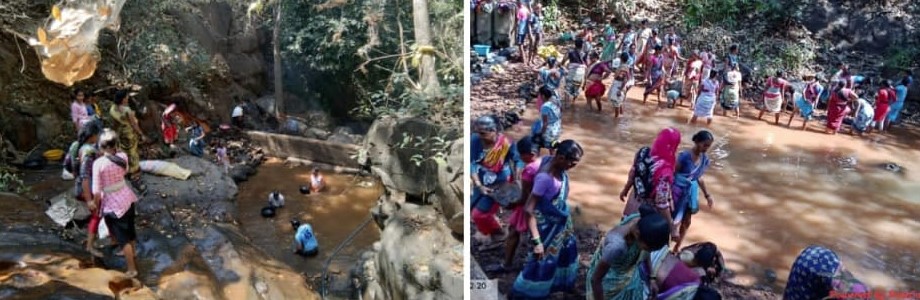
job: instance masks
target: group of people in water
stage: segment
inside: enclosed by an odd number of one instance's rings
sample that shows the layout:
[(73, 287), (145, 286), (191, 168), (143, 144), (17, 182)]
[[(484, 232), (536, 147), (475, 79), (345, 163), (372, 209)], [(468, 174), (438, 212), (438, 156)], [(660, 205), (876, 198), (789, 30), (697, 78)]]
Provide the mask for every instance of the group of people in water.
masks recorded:
[[(589, 108), (595, 106), (597, 111), (602, 111), (602, 102), (605, 97), (613, 108), (615, 119), (621, 115), (628, 91), (639, 83), (645, 85), (642, 104), (646, 104), (650, 95), (657, 95), (658, 108), (681, 106), (686, 98), (692, 113), (688, 122), (693, 123), (705, 118), (707, 125), (711, 124), (716, 108), (721, 107), (723, 117), (731, 112), (739, 119), (744, 96), (741, 89), (751, 80), (743, 75), (739, 45), (732, 45), (720, 66), (711, 46), (696, 50), (685, 57), (680, 37), (671, 26), (663, 37), (643, 19), (637, 32), (630, 23), (618, 34), (616, 19), (611, 19), (597, 38), (590, 24), (578, 33), (573, 46), (565, 54), (561, 62), (554, 56), (547, 57), (544, 63), (536, 69), (539, 89), (537, 103), (538, 107), (549, 106), (549, 120), (559, 115), (552, 113), (556, 106), (568, 106), (583, 93)], [(778, 125), (783, 111), (792, 108), (787, 127), (797, 115), (804, 119), (801, 129), (805, 129), (820, 105), (826, 105), (826, 133), (837, 134), (847, 116), (852, 117), (851, 133), (870, 133), (874, 129), (881, 131), (898, 122), (909, 87), (914, 79), (909, 70), (898, 81), (881, 80), (875, 92), (874, 102), (867, 100), (872, 79), (851, 72), (847, 64), (839, 63), (837, 72), (828, 80), (814, 73), (804, 74), (802, 88), (795, 88), (791, 81), (792, 75), (780, 70), (767, 76), (761, 95), (763, 102), (758, 114), (758, 119), (771, 114)], [(613, 75), (613, 81), (609, 86), (602, 81)], [(538, 9), (532, 19), (541, 20)], [(528, 49), (536, 49), (541, 45), (533, 44)], [(662, 101), (662, 94), (666, 94), (666, 101)]]
[[(626, 183), (619, 196), (626, 204), (619, 224), (607, 232), (594, 252), (585, 278), (587, 299), (721, 299), (720, 293), (712, 287), (726, 268), (719, 248), (713, 242), (703, 242), (681, 247), (694, 215), (700, 210), (702, 199), (710, 209), (715, 202), (702, 178), (711, 162), (706, 154), (715, 137), (704, 129), (692, 136), (693, 147), (679, 152), (681, 133), (674, 127), (660, 131), (651, 146), (640, 148), (636, 153)], [(543, 156), (535, 136), (527, 136), (515, 142), (505, 134), (497, 117), (488, 114), (475, 120), (471, 140), (472, 220), (477, 232), (488, 243), (504, 244), (505, 257), (497, 272), (507, 272), (516, 268), (514, 258), (524, 237), (530, 237), (526, 248), (531, 250), (510, 291), (511, 299), (545, 299), (555, 292), (573, 292), (578, 278), (579, 258), (578, 241), (573, 224), (572, 209), (567, 202), (570, 191), (569, 171), (577, 166), (586, 152), (575, 140), (551, 141), (549, 155)], [(801, 252), (793, 265), (783, 299), (823, 299), (833, 291), (841, 293), (867, 291), (866, 287), (846, 270), (834, 252), (821, 246), (810, 246)], [(497, 216), (502, 208), (510, 211), (504, 226)], [(506, 192), (516, 187), (520, 189), (520, 193)], [(487, 246), (473, 251), (489, 251)]]
[[(615, 19), (601, 33), (599, 53), (591, 51), (594, 35), (589, 28), (579, 34), (572, 49), (559, 61), (551, 55), (536, 71), (540, 84), (536, 105), (541, 113), (531, 127), (530, 135), (516, 142), (504, 133), (498, 117), (489, 114), (475, 120), (471, 141), (471, 220), (484, 243), (504, 244), (504, 263), (492, 269), (500, 273), (522, 268), (510, 291), (511, 299), (545, 299), (555, 292), (572, 292), (578, 279), (579, 250), (568, 199), (570, 178), (568, 171), (577, 166), (585, 152), (577, 141), (562, 139), (562, 110), (584, 91), (590, 109), (593, 103), (600, 112), (604, 95), (614, 107), (615, 118), (621, 114), (627, 91), (636, 84), (636, 77), (645, 82), (644, 104), (650, 95), (658, 94), (659, 109), (682, 104), (682, 96), (688, 96), (693, 114), (688, 122), (704, 119), (711, 124), (715, 106), (722, 106), (724, 116), (731, 112), (740, 118), (742, 76), (739, 45), (732, 45), (720, 70), (712, 49), (698, 50), (685, 59), (681, 54), (680, 38), (671, 27), (663, 39), (643, 20), (637, 33), (629, 23), (622, 34), (616, 34)], [(705, 242), (681, 247), (694, 215), (700, 210), (702, 199), (710, 209), (715, 201), (703, 178), (711, 162), (707, 154), (715, 139), (711, 131), (701, 130), (692, 136), (693, 147), (679, 152), (681, 134), (676, 128), (664, 128), (649, 146), (638, 149), (619, 199), (626, 202), (621, 222), (605, 234), (592, 259), (585, 279), (587, 299), (721, 299), (721, 295), (711, 285), (726, 267), (715, 243)], [(883, 81), (874, 105), (859, 99), (856, 89), (867, 86), (865, 79), (851, 75), (844, 64), (831, 80), (831, 88), (826, 92), (815, 74), (804, 76), (806, 83), (803, 91), (793, 91), (785, 73), (779, 72), (766, 80), (763, 108), (758, 117), (773, 114), (777, 124), (792, 91), (793, 116), (800, 115), (808, 123), (821, 100), (828, 104), (828, 133), (835, 133), (852, 106), (858, 112), (873, 111), (880, 117), (870, 119), (880, 131), (896, 120), (912, 78), (909, 73), (894, 90), (891, 83)], [(822, 299), (834, 292), (867, 292), (867, 287), (849, 273), (832, 250), (819, 246), (810, 246), (802, 251), (793, 264), (783, 299)], [(526, 248), (531, 250), (522, 266), (514, 266), (515, 253), (529, 236)], [(522, 2), (518, 15), (519, 24), (535, 24), (524, 16), (530, 12), (528, 2)], [(529, 31), (522, 25), (517, 28), (519, 46)], [(504, 225), (497, 215), (504, 209), (510, 212)], [(609, 88), (601, 81), (611, 75), (615, 77)], [(473, 251), (487, 251), (493, 247), (485, 246)], [(862, 120), (857, 112), (853, 126)], [(667, 93), (667, 102), (661, 101), (662, 92)], [(539, 6), (533, 14), (540, 21)], [(539, 45), (520, 49), (534, 51)], [(524, 54), (524, 61), (530, 63), (529, 54)], [(548, 149), (548, 155), (541, 156), (543, 148)], [(521, 193), (508, 192), (518, 187)]]

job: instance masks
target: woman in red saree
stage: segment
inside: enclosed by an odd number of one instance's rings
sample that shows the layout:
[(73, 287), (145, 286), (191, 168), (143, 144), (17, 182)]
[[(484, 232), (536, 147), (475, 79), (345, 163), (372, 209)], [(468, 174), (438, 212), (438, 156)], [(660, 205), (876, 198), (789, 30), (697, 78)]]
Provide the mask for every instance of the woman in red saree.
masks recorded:
[(838, 81), (836, 86), (832, 92), (828, 104), (828, 108), (826, 129), (826, 133), (831, 134), (836, 134), (841, 126), (844, 118), (850, 112), (849, 103), (856, 100), (858, 96), (855, 92), (848, 88), (846, 88), (846, 82), (842, 81)]
[(176, 112), (176, 104), (173, 103), (166, 108), (162, 115), (161, 124), (161, 128), (164, 140), (165, 143), (171, 147), (174, 147), (174, 143), (178, 136), (178, 123), (176, 119), (178, 117), (173, 113)]

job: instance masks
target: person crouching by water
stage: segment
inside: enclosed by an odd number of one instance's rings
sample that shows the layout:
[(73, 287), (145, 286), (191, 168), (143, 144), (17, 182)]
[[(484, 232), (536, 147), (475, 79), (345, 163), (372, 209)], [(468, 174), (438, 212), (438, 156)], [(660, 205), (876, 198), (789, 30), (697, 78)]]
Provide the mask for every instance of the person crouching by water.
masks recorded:
[(831, 250), (822, 246), (812, 245), (803, 250), (798, 256), (792, 266), (784, 293), (783, 298), (784, 300), (836, 299), (846, 299), (848, 293), (868, 293), (869, 289), (846, 269), (838, 255)]
[[(649, 205), (643, 205), (638, 208), (638, 213), (631, 214), (625, 218), (615, 227), (608, 231), (593, 255), (587, 275), (586, 295), (588, 300), (615, 299), (647, 299), (646, 294), (647, 287), (640, 272), (640, 266), (645, 263), (649, 253), (667, 246), (671, 232), (671, 226), (670, 222)], [(657, 287), (656, 279), (652, 277), (648, 287)], [(653, 298), (648, 299), (657, 299), (655, 292), (651, 292)]]
[(293, 248), (293, 253), (305, 256), (314, 256), (318, 254), (318, 242), (315, 236), (311, 224), (303, 224), (297, 219), (291, 221), (292, 228), (295, 230), (295, 234)]
[(326, 182), (323, 176), (320, 172), (319, 169), (314, 167), (312, 171), (311, 177), (310, 188), (311, 193), (316, 193), (320, 192), (326, 188)]
[(138, 197), (125, 182), (125, 176), (128, 172), (128, 155), (123, 152), (118, 152), (118, 135), (110, 129), (105, 129), (99, 139), (99, 147), (103, 154), (93, 162), (92, 175), (92, 189), (95, 203), (101, 203), (101, 212), (108, 230), (122, 248), (121, 252), (116, 255), (125, 257), (127, 265), (127, 277), (134, 277), (138, 274), (135, 259), (136, 228), (135, 223), (135, 203)]
[(716, 246), (711, 243), (694, 244), (692, 248), (681, 251), (679, 255), (669, 251), (667, 245), (651, 252), (649, 256), (649, 262), (641, 265), (642, 275), (650, 274), (648, 282), (650, 294), (650, 299), (667, 300), (721, 299), (721, 295), (706, 286), (719, 277), (722, 269), (724, 269), (724, 261)]
[(268, 206), (274, 209), (283, 207), (285, 203), (285, 199), (283, 194), (281, 194), (278, 190), (274, 190), (274, 191), (270, 193), (268, 199)]
[(189, 132), (189, 152), (193, 155), (199, 157), (203, 156), (204, 152), (205, 143), (204, 142), (205, 134), (203, 129), (198, 122), (194, 122), (193, 125), (187, 128), (186, 131)]

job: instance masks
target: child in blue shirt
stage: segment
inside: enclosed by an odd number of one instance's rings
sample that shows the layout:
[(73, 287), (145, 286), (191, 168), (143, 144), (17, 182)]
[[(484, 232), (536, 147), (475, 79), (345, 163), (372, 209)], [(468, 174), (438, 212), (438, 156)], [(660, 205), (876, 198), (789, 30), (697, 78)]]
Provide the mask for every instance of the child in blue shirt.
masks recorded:
[(306, 256), (315, 256), (318, 252), (318, 242), (315, 236), (311, 224), (301, 224), (299, 220), (292, 220), (291, 224), (295, 232), (295, 236), (293, 245), (294, 253)]

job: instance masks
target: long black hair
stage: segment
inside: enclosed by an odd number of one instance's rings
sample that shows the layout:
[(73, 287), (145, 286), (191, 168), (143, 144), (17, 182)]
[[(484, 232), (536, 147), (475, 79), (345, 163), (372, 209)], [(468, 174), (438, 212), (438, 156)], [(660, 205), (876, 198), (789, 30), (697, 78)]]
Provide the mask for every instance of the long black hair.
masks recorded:
[(667, 220), (653, 208), (646, 204), (639, 207), (640, 219), (637, 225), (639, 230), (639, 239), (649, 247), (649, 250), (657, 250), (667, 245), (670, 238), (670, 233), (671, 227)]
[(103, 125), (101, 121), (94, 118), (89, 121), (83, 124), (78, 133), (78, 144), (81, 146), (85, 144), (91, 137), (96, 136), (102, 133), (103, 129)]
[(701, 130), (692, 136), (692, 141), (695, 143), (700, 143), (714, 140), (712, 133), (707, 130)]
[(693, 259), (697, 266), (702, 267), (705, 271), (712, 267), (715, 271), (715, 274), (709, 274), (707, 270), (707, 275), (701, 278), (704, 284), (710, 284), (720, 277), (723, 270), (723, 267), (719, 261), (721, 255), (716, 245), (710, 242), (706, 242), (701, 245), (701, 247), (694, 255), (694, 259)]
[(569, 139), (555, 144), (554, 148), (556, 152), (555, 155), (568, 159), (580, 159), (584, 152), (583, 148), (574, 140)]

